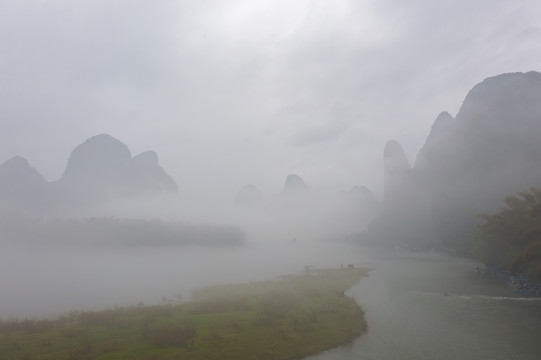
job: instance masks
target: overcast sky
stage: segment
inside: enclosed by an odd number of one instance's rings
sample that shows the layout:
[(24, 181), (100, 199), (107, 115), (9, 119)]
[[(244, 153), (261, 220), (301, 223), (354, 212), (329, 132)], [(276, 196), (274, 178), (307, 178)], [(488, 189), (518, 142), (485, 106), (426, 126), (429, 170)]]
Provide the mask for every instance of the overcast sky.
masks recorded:
[(383, 148), (387, 140), (397, 139), (413, 162), (439, 112), (447, 110), (455, 117), (467, 92), (484, 78), (506, 72), (541, 70), (541, 2), (537, 0), (441, 0), (313, 1), (305, 0), (185, 1), (99, 0), (0, 0), (0, 163), (16, 155), (23, 156), (50, 181), (60, 178), (72, 150), (87, 138), (105, 132), (127, 144), (133, 155), (146, 150), (156, 150), (163, 168), (175, 178), (182, 193), (209, 194), (231, 197), (241, 186), (252, 182), (267, 195), (280, 192), (287, 174), (298, 173), (310, 187), (333, 191), (366, 184), (381, 197)]

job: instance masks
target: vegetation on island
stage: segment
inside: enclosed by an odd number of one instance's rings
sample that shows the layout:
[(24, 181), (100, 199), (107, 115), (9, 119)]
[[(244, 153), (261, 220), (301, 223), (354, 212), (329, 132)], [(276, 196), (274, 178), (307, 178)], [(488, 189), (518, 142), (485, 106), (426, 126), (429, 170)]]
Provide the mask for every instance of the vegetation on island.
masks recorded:
[(484, 214), (479, 216), (483, 221), (472, 234), (462, 241), (471, 245), (471, 253), (478, 256), (488, 265), (510, 270), (512, 274), (525, 274), (531, 276), (537, 280), (541, 280), (541, 189), (533, 187), (526, 191), (520, 192), (514, 196), (505, 197), (506, 208), (491, 214)]
[(0, 320), (0, 359), (85, 359), (111, 360), (116, 359), (273, 359), (297, 359), (348, 343), (360, 335), (366, 326), (363, 311), (353, 300), (343, 293), (366, 275), (368, 270), (348, 267), (340, 269), (310, 270), (301, 275), (288, 275), (279, 280), (236, 285), (216, 286), (195, 291), (193, 300), (189, 302), (170, 301), (158, 306), (139, 306), (91, 312), (77, 312), (51, 320)]
[(65, 247), (104, 247), (102, 248), (149, 246), (193, 246), (226, 247), (239, 246), (244, 244), (246, 235), (244, 231), (237, 226), (226, 225), (193, 224), (181, 222), (168, 222), (160, 220), (134, 219), (125, 219), (113, 217), (108, 217), (77, 219), (61, 219), (45, 221), (32, 219), (27, 217), (11, 214), (0, 214), (0, 227), (3, 233), (2, 243), (17, 245), (40, 245)]

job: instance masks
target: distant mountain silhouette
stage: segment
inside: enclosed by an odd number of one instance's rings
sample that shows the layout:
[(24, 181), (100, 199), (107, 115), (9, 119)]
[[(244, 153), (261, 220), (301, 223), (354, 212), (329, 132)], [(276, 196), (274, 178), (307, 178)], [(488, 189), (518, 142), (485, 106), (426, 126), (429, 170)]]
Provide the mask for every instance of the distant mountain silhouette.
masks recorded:
[(312, 190), (297, 174), (291, 174), (286, 177), (282, 191), (274, 195), (267, 196), (265, 203), (259, 189), (253, 185), (246, 185), (239, 190), (235, 198), (235, 203), (239, 210), (234, 213), (238, 222), (247, 228), (249, 233), (259, 238), (265, 238), (271, 241), (303, 242), (307, 240), (344, 241), (353, 241), (358, 238), (370, 220), (380, 212), (381, 206), (370, 189), (364, 186), (353, 186), (350, 191), (332, 191)]
[(73, 150), (69, 158), (68, 163), (63, 175), (58, 182), (60, 186), (65, 192), (65, 199), (69, 202), (75, 201), (84, 205), (91, 203), (98, 204), (108, 199), (127, 195), (132, 185), (131, 163), (132, 159), (131, 154), (127, 146), (118, 140), (106, 134), (101, 134), (88, 139)]
[[(472, 230), (476, 222), (475, 215), (496, 210), (503, 206), (502, 199), (506, 196), (541, 184), (541, 73), (529, 72), (498, 75), (487, 79), (473, 87), (466, 97), (456, 119), (444, 111), (438, 116), (423, 147), (419, 152), (415, 164), (411, 170), (407, 170), (403, 157), (395, 145), (388, 145), (385, 150), (385, 203), (389, 204), (387, 197), (392, 198), (393, 206), (408, 214), (419, 212), (417, 219), (426, 218), (420, 222), (405, 221), (402, 232), (392, 236), (406, 238), (404, 228), (413, 229), (424, 224), (434, 227), (435, 235), (442, 246), (452, 246), (460, 236)], [(402, 204), (393, 199), (405, 195), (411, 198)], [(429, 208), (426, 214), (423, 205), (419, 210), (417, 204), (424, 204)], [(390, 225), (386, 221), (381, 221), (380, 228)], [(376, 228), (375, 222), (371, 227)]]
[(251, 209), (256, 208), (261, 208), (263, 205), (263, 196), (260, 190), (256, 186), (249, 184), (242, 187), (237, 194), (235, 198), (235, 205), (242, 208), (247, 208)]
[(445, 113), (439, 116), (434, 125), (424, 146), (418, 155), (414, 170), (419, 183), (429, 194), (432, 204), (432, 210), (437, 232), (444, 243), (451, 243), (467, 229), (471, 229), (475, 222), (474, 216), (481, 213), (495, 211), (503, 205), (502, 198), (541, 183), (541, 72), (505, 74), (489, 78), (478, 84), (470, 91), (455, 119)]
[(368, 207), (372, 207), (376, 208), (379, 207), (379, 203), (374, 194), (368, 187), (364, 186), (353, 186), (349, 192), (350, 195), (359, 201), (359, 202)]
[(30, 207), (34, 207), (42, 210), (46, 202), (46, 189), (47, 183), (43, 177), (37, 170), (30, 166), (27, 160), (19, 156), (15, 156), (4, 163), (0, 166), (0, 210), (5, 211), (20, 212)]
[(487, 197), (491, 197), (495, 192), (513, 192), (530, 186), (541, 181), (541, 172), (538, 165), (541, 164), (541, 144), (539, 140), (541, 133), (541, 73), (530, 72), (526, 73), (505, 74), (490, 78), (475, 86), (469, 93), (455, 119), (440, 115), (436, 121), (424, 147), (419, 153), (415, 167), (420, 179), (430, 186), (441, 187), (442, 183), (447, 183), (450, 175), (456, 182), (453, 187), (475, 193), (479, 190), (479, 180), (487, 181), (484, 185)]
[(147, 151), (133, 157), (132, 163), (134, 179), (136, 179), (135, 188), (135, 193), (146, 192), (177, 192), (178, 188), (176, 183), (173, 178), (166, 173), (164, 169), (160, 166), (156, 152), (152, 151)]
[(143, 194), (150, 194), (162, 192), (177, 192), (177, 186), (173, 179), (160, 167), (156, 153), (151, 151), (145, 152), (132, 158), (131, 154), (127, 146), (118, 140), (107, 134), (102, 134), (90, 138), (74, 149), (70, 156), (66, 170), (59, 182), (67, 192), (68, 199), (75, 199), (84, 203), (106, 201), (106, 199), (131, 197)]
[(67, 166), (61, 178), (53, 182), (48, 182), (22, 158), (16, 157), (0, 165), (0, 200), (4, 207), (4, 211), (15, 209), (24, 213), (34, 213), (43, 210), (57, 211), (68, 210), (73, 207), (82, 208), (96, 206), (112, 200), (116, 201), (146, 195), (153, 195), (177, 192), (177, 186), (174, 180), (160, 167), (156, 153), (148, 151), (133, 158), (127, 146), (118, 140), (107, 134), (100, 134), (87, 140), (73, 150), (69, 158)]
[(384, 201), (392, 203), (398, 201), (405, 201), (409, 200), (400, 198), (407, 197), (409, 188), (411, 188), (411, 167), (407, 158), (400, 144), (396, 140), (388, 141), (384, 149)]
[(0, 188), (3, 192), (7, 190), (16, 193), (21, 189), (28, 189), (28, 187), (36, 187), (43, 186), (46, 182), (41, 174), (38, 173), (34, 168), (30, 166), (27, 160), (19, 156), (15, 156), (4, 163), (0, 166)]
[(294, 174), (291, 174), (287, 176), (282, 193), (285, 194), (294, 194), (303, 192), (309, 188), (306, 184), (298, 175)]
[(429, 220), (429, 209), (424, 195), (415, 180), (412, 168), (400, 144), (395, 139), (387, 142), (383, 152), (384, 172), (384, 195), (382, 211), (367, 227), (371, 241), (381, 243), (400, 243), (415, 244), (415, 246), (424, 246), (433, 239), (432, 227)]

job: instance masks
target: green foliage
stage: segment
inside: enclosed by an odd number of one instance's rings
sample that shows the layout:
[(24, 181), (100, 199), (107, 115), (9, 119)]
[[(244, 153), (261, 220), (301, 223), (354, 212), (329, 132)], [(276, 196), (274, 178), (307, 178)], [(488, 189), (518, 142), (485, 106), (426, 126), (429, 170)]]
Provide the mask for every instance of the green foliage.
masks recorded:
[(514, 196), (510, 196), (505, 199), (507, 208), (493, 214), (484, 214), (480, 216), (484, 221), (479, 227), (476, 233), (477, 242), (476, 247), (477, 252), (487, 265), (509, 268), (516, 273), (526, 271), (531, 268), (536, 268), (541, 259), (541, 248), (539, 244), (541, 240), (541, 190), (533, 187), (528, 191), (521, 192)]
[(236, 285), (216, 286), (196, 291), (197, 298), (189, 302), (156, 306), (143, 306), (125, 307), (93, 312), (76, 312), (51, 320), (0, 320), (0, 358), (5, 359), (177, 359), (271, 359), (275, 360), (302, 358), (353, 341), (365, 328), (364, 314), (354, 300), (344, 295), (345, 291), (366, 275), (367, 269), (346, 268), (309, 271), (302, 275), (291, 275), (279, 280)]
[(193, 326), (163, 325), (151, 330), (148, 336), (151, 344), (158, 347), (182, 347), (184, 348), (193, 346), (193, 340), (196, 334), (196, 328)]
[(537, 280), (541, 280), (541, 241), (536, 241), (528, 244), (524, 251), (517, 257), (515, 259), (511, 265), (511, 272), (515, 274), (525, 272), (532, 276)]

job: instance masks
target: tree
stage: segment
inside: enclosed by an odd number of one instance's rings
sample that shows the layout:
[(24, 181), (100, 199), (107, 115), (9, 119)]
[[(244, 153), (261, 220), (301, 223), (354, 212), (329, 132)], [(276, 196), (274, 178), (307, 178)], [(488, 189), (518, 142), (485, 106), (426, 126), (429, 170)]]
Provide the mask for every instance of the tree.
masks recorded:
[(541, 244), (541, 190), (533, 187), (528, 191), (520, 192), (513, 196), (508, 196), (505, 200), (506, 208), (494, 214), (484, 214), (479, 216), (485, 221), (478, 228), (479, 253), (484, 262), (488, 265), (510, 268), (516, 272), (536, 268), (541, 259), (541, 247), (537, 248), (536, 242)]

